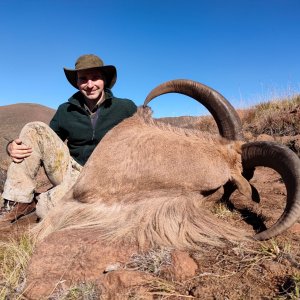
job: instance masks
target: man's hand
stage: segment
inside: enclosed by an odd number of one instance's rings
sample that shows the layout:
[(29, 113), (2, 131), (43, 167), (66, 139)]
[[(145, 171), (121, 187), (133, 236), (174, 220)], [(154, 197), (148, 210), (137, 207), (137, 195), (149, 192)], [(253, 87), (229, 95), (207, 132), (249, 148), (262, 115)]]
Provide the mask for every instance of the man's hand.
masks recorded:
[(31, 147), (29, 147), (22, 143), (23, 142), (19, 139), (16, 139), (10, 143), (7, 148), (7, 150), (10, 156), (14, 162), (19, 163), (23, 161), (24, 159), (25, 158), (30, 156), (32, 152), (33, 151)]

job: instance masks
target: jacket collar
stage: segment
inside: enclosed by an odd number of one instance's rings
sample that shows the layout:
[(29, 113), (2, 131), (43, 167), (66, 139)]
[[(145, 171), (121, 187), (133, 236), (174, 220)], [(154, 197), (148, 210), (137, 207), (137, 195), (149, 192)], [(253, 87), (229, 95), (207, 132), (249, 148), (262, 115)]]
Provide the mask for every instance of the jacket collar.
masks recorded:
[[(85, 102), (84, 97), (80, 91), (77, 92), (71, 96), (68, 100), (69, 103), (73, 104), (82, 108), (84, 108), (84, 106)], [(113, 98), (113, 94), (111, 90), (107, 88), (106, 87), (104, 91), (105, 93), (105, 100), (101, 105), (105, 103), (106, 101), (107, 100)]]

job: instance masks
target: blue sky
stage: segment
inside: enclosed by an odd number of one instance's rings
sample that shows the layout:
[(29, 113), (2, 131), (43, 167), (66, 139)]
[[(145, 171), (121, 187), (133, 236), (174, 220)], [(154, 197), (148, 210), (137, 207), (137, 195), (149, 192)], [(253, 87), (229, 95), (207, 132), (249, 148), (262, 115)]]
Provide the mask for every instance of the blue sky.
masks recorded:
[[(69, 0), (0, 0), (0, 54), (1, 78), (0, 105), (5, 105), (24, 102), (42, 104), (56, 109), (60, 103), (64, 102), (76, 91), (66, 80), (63, 71), (63, 66), (73, 68), (76, 58), (82, 54), (93, 53), (99, 55), (105, 63), (116, 65), (118, 72), (118, 80), (112, 92), (119, 97), (130, 98), (140, 106), (152, 88), (165, 81), (181, 78), (191, 79), (205, 84), (217, 90), (237, 108), (247, 107), (277, 97), (300, 93), (300, 0), (294, 0), (148, 0), (87, 1)], [(150, 103), (156, 117), (186, 115), (200, 115), (207, 112), (202, 106), (185, 96), (169, 94), (157, 98)]]

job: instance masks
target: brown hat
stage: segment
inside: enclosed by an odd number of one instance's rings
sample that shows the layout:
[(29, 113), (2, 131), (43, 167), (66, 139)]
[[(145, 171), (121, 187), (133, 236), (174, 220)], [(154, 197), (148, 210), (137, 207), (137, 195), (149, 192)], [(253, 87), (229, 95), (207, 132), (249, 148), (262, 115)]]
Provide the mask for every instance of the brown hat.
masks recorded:
[(64, 71), (67, 78), (71, 85), (78, 89), (77, 82), (77, 71), (81, 70), (94, 69), (99, 69), (101, 72), (105, 77), (105, 86), (109, 88), (112, 88), (116, 81), (117, 76), (117, 72), (115, 66), (111, 65), (108, 65), (104, 66), (104, 64), (102, 60), (97, 56), (92, 54), (86, 54), (88, 55), (83, 55), (78, 58), (75, 64), (75, 69), (70, 69), (64, 68)]

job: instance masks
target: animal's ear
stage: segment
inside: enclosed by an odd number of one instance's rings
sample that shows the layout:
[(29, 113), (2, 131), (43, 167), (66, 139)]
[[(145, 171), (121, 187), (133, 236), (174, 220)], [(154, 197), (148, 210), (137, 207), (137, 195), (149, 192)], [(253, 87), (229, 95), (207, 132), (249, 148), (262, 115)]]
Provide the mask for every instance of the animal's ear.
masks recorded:
[(238, 154), (242, 154), (242, 145), (245, 143), (242, 141), (235, 141), (233, 144), (234, 149)]
[(249, 200), (252, 200), (252, 189), (250, 183), (240, 174), (237, 173), (232, 175), (232, 180), (237, 187), (238, 191), (243, 195)]

